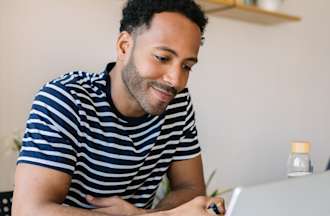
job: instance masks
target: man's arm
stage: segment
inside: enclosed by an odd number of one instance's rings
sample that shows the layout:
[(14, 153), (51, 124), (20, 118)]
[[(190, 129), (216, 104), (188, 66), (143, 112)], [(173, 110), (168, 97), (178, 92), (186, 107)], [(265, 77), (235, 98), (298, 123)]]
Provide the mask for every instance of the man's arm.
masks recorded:
[(170, 181), (171, 188), (171, 192), (156, 206), (156, 210), (165, 210), (169, 209), (174, 208), (184, 203), (189, 201), (195, 197), (201, 195), (205, 195), (205, 185), (203, 173), (202, 160), (200, 155), (196, 157), (191, 159), (173, 162), (170, 167), (168, 173), (168, 177)]
[[(194, 216), (210, 216), (214, 215), (214, 213), (210, 213), (208, 209), (208, 208), (211, 204), (215, 204), (221, 213), (220, 215), (224, 215), (225, 211), (222, 207), (223, 207), (223, 202), (225, 201), (219, 197), (215, 197), (211, 198), (204, 196), (198, 196), (190, 201), (173, 209), (168, 210), (164, 211), (160, 211), (148, 213), (138, 214), (126, 214), (122, 211), (116, 214), (111, 214), (114, 216), (119, 216), (117, 215), (124, 216), (122, 215), (129, 216), (137, 215), (142, 216), (187, 216), (185, 215)], [(106, 202), (104, 204), (108, 205), (109, 199), (103, 199), (102, 202)]]
[(27, 164), (18, 164), (16, 170), (14, 195), (13, 199), (12, 216), (57, 216), (59, 215), (64, 216), (68, 215), (73, 216), (106, 216), (107, 214), (71, 207), (61, 205), (63, 202), (68, 192), (71, 180), (71, 176), (63, 172), (38, 166)]
[(123, 213), (124, 212), (128, 215), (139, 215), (145, 213), (153, 213), (149, 216), (153, 216), (155, 212), (163, 213), (167, 213), (167, 211), (162, 211), (172, 209), (180, 205), (189, 201), (195, 197), (201, 195), (205, 195), (205, 188), (201, 156), (199, 156), (192, 159), (185, 160), (173, 162), (170, 167), (168, 172), (168, 176), (170, 181), (172, 191), (156, 206), (156, 209), (148, 210), (140, 209), (125, 201), (118, 197), (98, 198), (87, 199), (89, 203), (99, 208), (96, 210), (105, 213), (111, 212), (117, 214)]
[[(71, 207), (61, 205), (68, 191), (71, 179), (70, 175), (66, 174), (62, 172), (38, 166), (27, 164), (19, 164), (16, 169), (15, 184), (15, 189), (14, 193), (12, 215), (15, 216), (58, 216), (58, 215), (65, 216), (107, 216), (112, 215), (99, 212)], [(207, 211), (207, 207), (211, 202), (215, 203), (219, 202), (205, 197), (197, 197), (191, 201), (174, 209), (167, 211), (162, 211), (151, 213), (147, 213), (139, 216), (180, 216), (184, 215), (197, 216), (211, 216)], [(179, 191), (173, 193), (180, 193)]]

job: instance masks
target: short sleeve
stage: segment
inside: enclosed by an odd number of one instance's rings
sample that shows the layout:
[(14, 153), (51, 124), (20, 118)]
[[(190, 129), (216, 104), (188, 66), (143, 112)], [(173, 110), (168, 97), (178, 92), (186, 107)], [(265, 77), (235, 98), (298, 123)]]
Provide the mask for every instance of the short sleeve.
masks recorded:
[(77, 160), (77, 151), (79, 143), (78, 137), (79, 125), (79, 118), (76, 105), (74, 99), (65, 86), (58, 82), (52, 82), (45, 85), (37, 94), (34, 101), (27, 121), (26, 128), (22, 142), (22, 148), (17, 163), (27, 163), (55, 169), (72, 175), (75, 168), (75, 164)]
[(189, 92), (187, 92), (187, 100), (186, 113), (184, 126), (183, 131), (183, 133), (180, 139), (179, 145), (176, 147), (176, 151), (173, 160), (177, 161), (180, 160), (185, 160), (193, 158), (201, 154), (201, 150), (198, 139), (198, 135), (196, 126), (195, 117), (195, 113), (193, 107), (193, 106)]

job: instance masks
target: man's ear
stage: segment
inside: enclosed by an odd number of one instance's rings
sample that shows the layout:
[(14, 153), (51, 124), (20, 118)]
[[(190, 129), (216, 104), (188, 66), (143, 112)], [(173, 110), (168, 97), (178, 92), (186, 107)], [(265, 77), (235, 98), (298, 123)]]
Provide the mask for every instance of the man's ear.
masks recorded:
[(133, 46), (133, 39), (131, 34), (126, 31), (124, 31), (119, 34), (116, 45), (117, 53), (117, 57), (119, 61), (126, 62), (129, 58), (131, 50)]

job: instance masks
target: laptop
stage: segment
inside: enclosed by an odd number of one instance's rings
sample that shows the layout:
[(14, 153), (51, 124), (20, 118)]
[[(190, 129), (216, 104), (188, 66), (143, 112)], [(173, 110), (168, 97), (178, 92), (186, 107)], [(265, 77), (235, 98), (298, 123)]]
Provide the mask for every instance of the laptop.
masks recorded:
[(288, 179), (283, 181), (270, 183), (251, 187), (246, 187), (236, 188), (233, 193), (227, 212), (225, 216), (317, 216), (326, 216), (330, 215), (330, 171), (315, 175), (317, 174), (304, 177)]

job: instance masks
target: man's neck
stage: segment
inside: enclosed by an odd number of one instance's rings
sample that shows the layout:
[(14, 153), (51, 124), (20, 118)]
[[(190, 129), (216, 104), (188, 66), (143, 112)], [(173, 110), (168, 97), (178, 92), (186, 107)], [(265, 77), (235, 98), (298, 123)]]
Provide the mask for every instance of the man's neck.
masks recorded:
[(117, 63), (113, 68), (109, 74), (111, 82), (111, 97), (114, 104), (117, 110), (123, 115), (129, 117), (139, 117), (144, 116), (145, 112), (141, 107), (134, 97), (132, 96), (124, 83), (122, 79), (122, 69), (121, 65)]

